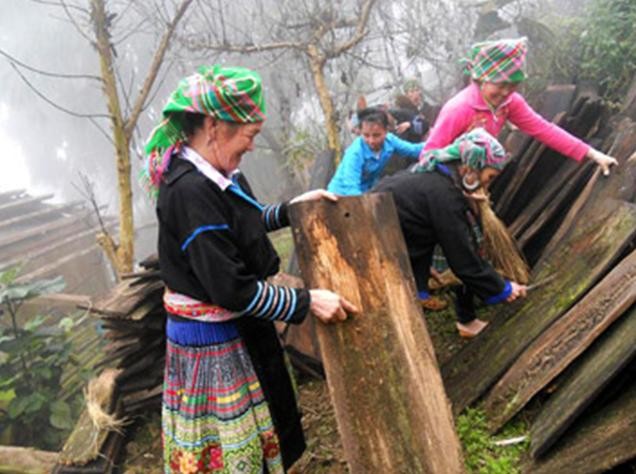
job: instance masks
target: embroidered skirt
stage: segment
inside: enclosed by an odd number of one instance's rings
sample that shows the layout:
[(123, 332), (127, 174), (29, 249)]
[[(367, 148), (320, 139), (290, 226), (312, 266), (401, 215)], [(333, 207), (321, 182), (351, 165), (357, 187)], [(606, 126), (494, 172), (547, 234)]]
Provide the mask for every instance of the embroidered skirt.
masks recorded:
[(244, 343), (232, 323), (211, 324), (218, 330), (214, 342), (203, 345), (183, 345), (168, 337), (165, 371), (162, 416), (162, 423), (165, 472), (190, 474), (199, 473), (284, 473), (279, 442), (264, 394)]

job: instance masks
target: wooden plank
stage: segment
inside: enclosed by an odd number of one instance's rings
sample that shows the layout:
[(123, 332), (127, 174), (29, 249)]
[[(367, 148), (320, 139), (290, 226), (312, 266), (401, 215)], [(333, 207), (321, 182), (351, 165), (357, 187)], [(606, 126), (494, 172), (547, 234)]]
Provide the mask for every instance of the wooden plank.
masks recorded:
[(636, 383), (632, 383), (630, 388), (620, 395), (619, 398), (600, 411), (582, 420), (572, 427), (571, 434), (546, 457), (532, 462), (525, 466), (524, 472), (530, 474), (588, 474), (605, 472), (614, 467), (630, 460), (636, 458), (636, 399)]
[(37, 450), (33, 448), (12, 446), (0, 446), (0, 473), (9, 473), (18, 474), (22, 473), (29, 474), (45, 474), (51, 472), (57, 462), (58, 453), (54, 452), (44, 451)]
[(491, 429), (498, 430), (520, 410), (524, 407), (527, 402), (562, 372), (565, 368), (591, 345), (597, 337), (601, 334), (636, 301), (636, 251), (633, 251), (580, 301), (533, 342), (492, 389), (485, 400), (484, 409), (489, 419)]
[(52, 205), (48, 205), (43, 209), (17, 216), (13, 218), (4, 220), (0, 224), (0, 231), (6, 230), (7, 228), (25, 223), (34, 219), (40, 219), (43, 217), (48, 216), (54, 219), (59, 219), (61, 213), (68, 211), (77, 207), (81, 204), (81, 201), (75, 201), (67, 204)]
[[(536, 165), (538, 158), (545, 149), (545, 146), (536, 141), (532, 141), (522, 155), (518, 158), (514, 172), (511, 176), (495, 205), (496, 214), (501, 217), (505, 216), (508, 210), (511, 206), (516, 193)], [(565, 114), (561, 114), (556, 117), (557, 120), (562, 120)], [(505, 222), (509, 223), (513, 220), (512, 218)]]
[[(310, 174), (309, 190), (322, 188), (326, 189), (335, 171), (336, 161), (333, 150), (326, 150), (319, 153), (315, 159)], [(286, 272), (293, 275), (298, 275), (300, 270), (299, 270), (296, 252), (294, 251), (290, 256)]]
[[(59, 463), (65, 465), (84, 465), (98, 457), (103, 446), (109, 434), (108, 430), (95, 426), (91, 418), (87, 409), (84, 409), (74, 429), (61, 450), (60, 455)], [(112, 413), (116, 402), (116, 385), (115, 380), (121, 371), (111, 369), (107, 369), (99, 375), (97, 383), (100, 388), (99, 397), (96, 401), (101, 409), (107, 413)]]
[(575, 365), (561, 380), (557, 390), (542, 408), (530, 430), (530, 453), (535, 458), (542, 456), (548, 451), (567, 429), (624, 367), (636, 358), (636, 308), (633, 308), (619, 320), (579, 359)]
[[(557, 205), (562, 208), (568, 209), (573, 201), (570, 197), (565, 204), (563, 193), (558, 192), (566, 186), (571, 188), (578, 180), (589, 178), (590, 173), (589, 169), (586, 176), (576, 176), (581, 174), (581, 163), (567, 158), (559, 168), (557, 173), (549, 171), (549, 162), (542, 161), (536, 171), (540, 174), (535, 177), (535, 181), (539, 181), (541, 185), (537, 190), (532, 202), (527, 206), (510, 227), (515, 236), (520, 237), (522, 230), (539, 217), (545, 219), (543, 211), (548, 207)], [(570, 117), (565, 120), (565, 127), (574, 135), (585, 137), (594, 126), (601, 115), (603, 108), (601, 101), (597, 99), (593, 100), (585, 97), (577, 101)], [(591, 161), (586, 161), (584, 165), (591, 165)], [(553, 160), (552, 156), (546, 159)], [(579, 190), (583, 185), (578, 185)]]
[[(442, 367), (442, 372), (454, 412), (458, 413), (484, 393), (514, 361), (527, 345), (583, 295), (589, 287), (605, 274), (613, 261), (632, 240), (636, 231), (636, 210), (633, 204), (613, 199), (622, 192), (623, 175), (633, 173), (636, 166), (636, 160), (626, 160), (636, 146), (636, 127), (632, 122), (626, 129), (634, 129), (632, 134), (626, 133), (619, 134), (620, 146), (616, 147), (620, 167), (614, 169), (611, 176), (598, 180), (591, 192), (580, 197), (586, 203), (573, 206), (581, 209), (576, 220), (576, 224), (550, 252), (545, 254), (533, 273), (534, 281), (557, 275), (550, 283), (530, 293), (527, 298), (501, 310), (483, 333), (468, 343)], [(483, 363), (483, 354), (488, 354), (488, 364)], [(630, 184), (632, 192), (636, 186), (636, 181)]]
[[(99, 226), (95, 226), (91, 228), (54, 241), (50, 244), (41, 246), (35, 250), (18, 255), (12, 259), (0, 261), (0, 270), (8, 268), (24, 262), (27, 267), (29, 263), (34, 261), (39, 258), (44, 257), (48, 254), (57, 250), (67, 245), (71, 245), (89, 236), (93, 235), (93, 241), (95, 241), (94, 235), (101, 230)], [(107, 227), (110, 231), (114, 227), (112, 224), (107, 224)]]
[(0, 192), (0, 204), (3, 204), (13, 198), (20, 196), (26, 192), (26, 190), (24, 189), (15, 189), (17, 190), (12, 190), (8, 191)]
[(91, 306), (84, 309), (91, 309), (91, 312), (98, 313), (106, 317), (123, 318), (140, 306), (150, 297), (157, 297), (161, 298), (164, 286), (162, 280), (149, 281), (142, 285), (135, 285), (135, 279), (130, 279), (121, 282), (111, 290), (108, 294), (103, 297), (96, 299)]
[[(511, 222), (519, 216), (534, 199), (548, 188), (551, 180), (555, 179), (569, 168), (577, 167), (577, 163), (570, 159), (547, 147), (542, 147), (524, 168), (524, 175), (518, 178), (514, 186), (510, 189), (507, 201), (502, 203), (498, 208), (499, 214), (505, 222)], [(556, 116), (554, 122), (574, 135), (580, 137), (586, 137), (590, 131), (595, 129), (604, 107), (599, 98), (580, 97), (570, 111), (566, 115), (561, 114)]]
[[(526, 162), (534, 155), (539, 146), (539, 142), (534, 141), (530, 136), (515, 128), (505, 140), (504, 146), (508, 152), (513, 154), (513, 158), (500, 175), (493, 183), (491, 187), (491, 197), (497, 204), (497, 211), (501, 210), (501, 205), (514, 194), (514, 188), (519, 186), (514, 184), (514, 179), (521, 179), (517, 172), (528, 167)], [(570, 108), (576, 88), (573, 84), (549, 86), (541, 96), (536, 108), (539, 114), (547, 120), (553, 121), (558, 114), (566, 112)], [(528, 149), (532, 145), (532, 150)], [(504, 198), (504, 194), (509, 195)]]
[(435, 357), (433, 346), (422, 318), (406, 249), (392, 198), (389, 194), (381, 193), (340, 199), (337, 203), (326, 202), (300, 203), (291, 207), (290, 214), (300, 267), (308, 288), (331, 288), (361, 308), (361, 314), (342, 324), (328, 326), (317, 323), (318, 335), (330, 392), (349, 468), (352, 473), (391, 472), (398, 466), (403, 473), (463, 473), (462, 454)]
[(82, 466), (78, 465), (62, 465), (58, 464), (52, 472), (54, 474), (110, 474), (120, 472), (121, 460), (125, 439), (125, 435), (115, 432), (110, 432), (100, 453), (98, 458)]
[(10, 233), (4, 235), (2, 239), (0, 239), (0, 247), (4, 247), (15, 244), (21, 241), (25, 240), (59, 229), (66, 227), (77, 222), (84, 222), (90, 216), (90, 212), (85, 211), (76, 215), (65, 217), (44, 223), (36, 226), (23, 229)]
[(529, 264), (533, 265), (538, 261), (552, 237), (559, 229), (565, 216), (582, 191), (592, 175), (596, 166), (590, 161), (580, 166), (577, 165), (572, 175), (566, 174), (563, 180), (556, 184), (556, 194), (543, 200), (539, 198), (535, 199), (537, 205), (533, 207), (536, 212), (532, 215), (532, 210), (528, 212), (527, 226), (517, 239), (518, 245), (523, 251)]
[[(293, 350), (288, 352), (291, 360), (295, 366), (299, 366), (301, 370), (307, 369), (311, 376), (319, 375), (320, 368), (318, 372), (314, 368), (321, 365), (321, 358), (319, 345), (316, 332), (316, 325), (315, 318), (307, 318), (300, 324), (282, 324), (277, 328), (286, 348), (293, 348)], [(304, 288), (304, 283), (301, 278), (286, 273), (280, 272), (269, 280), (271, 284), (300, 288)], [(304, 356), (310, 360), (300, 360), (298, 356)]]
[[(99, 250), (96, 244), (93, 244), (88, 247), (75, 252), (58, 259), (29, 273), (21, 275), (15, 280), (18, 283), (23, 283), (40, 279), (60, 274), (60, 268), (64, 265), (76, 259), (82, 258)], [(80, 301), (77, 307), (82, 307), (83, 305)]]
[(0, 205), (0, 217), (9, 218), (24, 210), (24, 208), (29, 208), (40, 203), (45, 200), (52, 198), (55, 194), (48, 194), (34, 197), (28, 195), (15, 199), (9, 201)]

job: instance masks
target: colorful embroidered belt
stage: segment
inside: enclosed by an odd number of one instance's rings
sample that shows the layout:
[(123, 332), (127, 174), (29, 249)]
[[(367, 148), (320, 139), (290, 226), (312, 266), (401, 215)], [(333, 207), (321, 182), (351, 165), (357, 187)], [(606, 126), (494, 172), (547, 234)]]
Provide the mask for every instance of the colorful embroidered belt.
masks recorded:
[(229, 321), (238, 318), (240, 314), (217, 305), (202, 302), (186, 295), (178, 293), (166, 288), (163, 297), (164, 308), (169, 313), (185, 318), (201, 322), (211, 322), (216, 323)]

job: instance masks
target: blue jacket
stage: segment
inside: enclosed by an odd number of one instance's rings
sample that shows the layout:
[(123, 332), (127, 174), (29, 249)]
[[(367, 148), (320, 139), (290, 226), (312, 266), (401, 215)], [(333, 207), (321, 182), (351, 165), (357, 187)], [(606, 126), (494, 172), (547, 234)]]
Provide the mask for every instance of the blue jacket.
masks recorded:
[(358, 136), (345, 151), (344, 156), (328, 186), (328, 190), (340, 195), (360, 195), (370, 190), (378, 181), (382, 172), (393, 154), (397, 154), (417, 159), (425, 143), (411, 143), (401, 139), (389, 132), (378, 155), (370, 149), (362, 137)]

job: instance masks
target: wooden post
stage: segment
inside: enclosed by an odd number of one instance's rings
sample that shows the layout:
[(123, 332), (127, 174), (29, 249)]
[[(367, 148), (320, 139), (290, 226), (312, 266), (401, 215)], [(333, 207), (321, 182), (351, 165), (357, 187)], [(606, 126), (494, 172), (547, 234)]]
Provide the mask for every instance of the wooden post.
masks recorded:
[(290, 209), (293, 232), (302, 273), (308, 288), (326, 288), (337, 292), (358, 306), (362, 311), (344, 323), (329, 326), (317, 324), (318, 338), (346, 458), (352, 473), (387, 472), (431, 473), (456, 473), (464, 471), (461, 450), (432, 345), (417, 300), (413, 277), (392, 197), (387, 194), (372, 194), (353, 198), (342, 198), (337, 202), (298, 203)]

